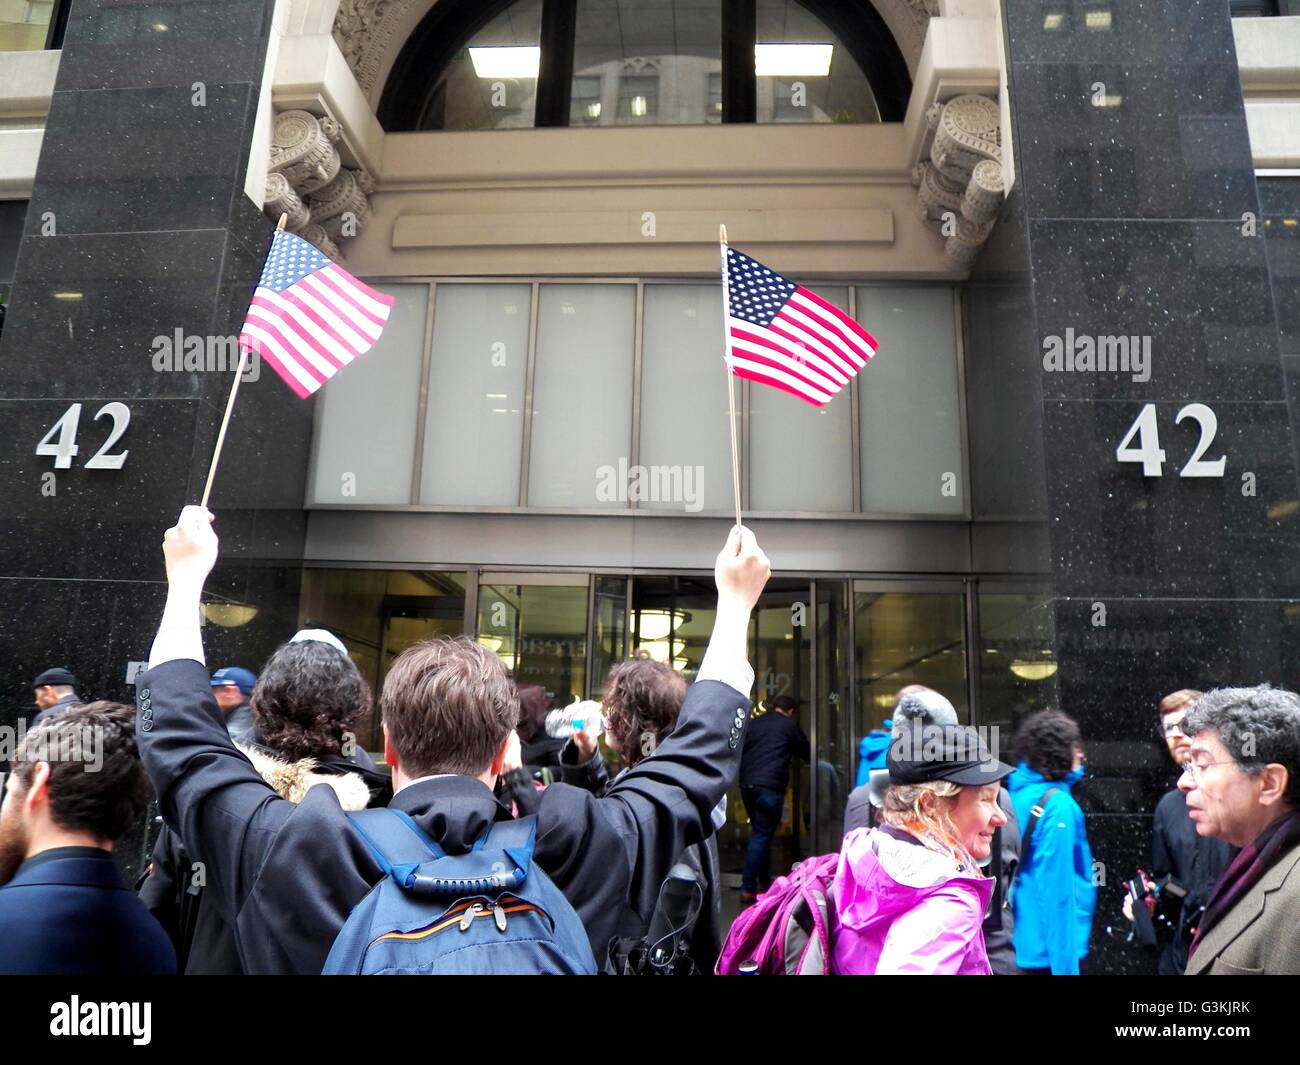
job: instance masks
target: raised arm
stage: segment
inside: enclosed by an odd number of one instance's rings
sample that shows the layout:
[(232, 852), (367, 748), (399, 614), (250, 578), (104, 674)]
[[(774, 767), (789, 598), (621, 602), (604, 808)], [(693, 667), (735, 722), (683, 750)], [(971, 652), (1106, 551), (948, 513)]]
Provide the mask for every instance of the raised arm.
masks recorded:
[[(583, 827), (543, 816), (542, 827), (555, 851), (572, 846), (573, 835), (593, 831), (617, 833), (626, 854), (630, 873), (630, 900), (643, 917), (648, 916), (665, 875), (684, 847), (705, 838), (712, 830), (711, 812), (730, 787), (737, 773), (743, 729), (748, 721), (753, 672), (745, 657), (749, 616), (770, 574), (770, 564), (748, 529), (733, 529), (714, 566), (719, 601), (711, 639), (695, 683), (689, 689), (675, 729), (655, 750), (619, 779), (601, 799), (588, 799)], [(549, 800), (553, 788), (542, 799), (542, 811), (568, 809), (562, 793)], [(575, 882), (573, 892), (581, 896), (584, 885)]]
[(202, 862), (209, 894), (232, 925), (275, 831), (294, 806), (279, 798), (232, 743), (210, 689), (199, 628), (202, 587), (217, 557), (218, 545), (210, 511), (189, 505), (163, 537), (169, 594), (150, 656), (150, 669), (137, 678), (136, 735), (143, 763), (155, 789), (164, 821), (179, 835), (191, 859)]

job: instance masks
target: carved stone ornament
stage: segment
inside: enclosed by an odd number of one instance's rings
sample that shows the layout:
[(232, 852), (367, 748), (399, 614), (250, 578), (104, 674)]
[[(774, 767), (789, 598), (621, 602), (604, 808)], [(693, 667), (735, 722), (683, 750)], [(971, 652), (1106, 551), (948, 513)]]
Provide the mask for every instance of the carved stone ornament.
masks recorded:
[(918, 213), (946, 238), (945, 252), (957, 265), (970, 266), (990, 234), (1005, 192), (1002, 178), (999, 110), (996, 100), (977, 95), (964, 95), (931, 107), (926, 115), (928, 128), (934, 133), (928, 160), (918, 163), (913, 172), (913, 183), (918, 186)]
[(342, 134), (338, 122), (330, 117), (319, 118), (307, 111), (293, 110), (276, 115), (263, 208), (272, 219), (287, 213), (286, 228), (308, 240), (333, 258), (342, 258), (336, 241), (357, 235), (370, 216), (368, 197), (375, 187), (366, 171), (344, 168), (336, 146)]
[[(392, 49), (399, 49), (403, 42), (394, 40), (398, 28), (406, 23), (407, 14), (416, 0), (341, 0), (335, 18), (333, 33), (342, 53), (363, 91), (369, 98), (375, 88), (379, 73)], [(422, 6), (429, 7), (428, 0), (423, 0)]]

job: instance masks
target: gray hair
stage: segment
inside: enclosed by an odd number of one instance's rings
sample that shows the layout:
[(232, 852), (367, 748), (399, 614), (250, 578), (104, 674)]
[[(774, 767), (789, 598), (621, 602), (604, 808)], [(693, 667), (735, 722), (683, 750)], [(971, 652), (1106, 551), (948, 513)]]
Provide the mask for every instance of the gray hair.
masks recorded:
[(1293, 806), (1300, 806), (1300, 697), (1290, 691), (1261, 685), (1249, 688), (1219, 688), (1204, 694), (1187, 713), (1182, 725), (1185, 734), (1192, 737), (1207, 731), (1214, 732), (1237, 765), (1246, 773), (1257, 776), (1268, 763), (1282, 764), (1288, 771), (1288, 781), (1283, 800)]

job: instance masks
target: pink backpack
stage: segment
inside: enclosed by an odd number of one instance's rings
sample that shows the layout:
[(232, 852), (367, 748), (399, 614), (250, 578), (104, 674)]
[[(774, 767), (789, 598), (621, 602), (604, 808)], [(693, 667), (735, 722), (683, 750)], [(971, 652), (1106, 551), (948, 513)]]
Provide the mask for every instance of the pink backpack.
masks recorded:
[(830, 975), (831, 943), (835, 912), (830, 890), (839, 859), (838, 852), (807, 859), (794, 867), (789, 875), (781, 877), (735, 920), (727, 936), (716, 969), (718, 975), (739, 975), (741, 965), (748, 961), (756, 962), (760, 975)]

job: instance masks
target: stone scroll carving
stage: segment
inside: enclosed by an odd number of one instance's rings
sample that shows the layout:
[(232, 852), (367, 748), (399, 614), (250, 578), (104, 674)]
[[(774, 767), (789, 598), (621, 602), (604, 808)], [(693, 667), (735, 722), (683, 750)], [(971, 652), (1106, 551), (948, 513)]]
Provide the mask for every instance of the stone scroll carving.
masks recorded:
[(338, 242), (357, 234), (370, 218), (369, 195), (374, 189), (373, 179), (363, 170), (344, 167), (336, 145), (342, 134), (338, 123), (330, 117), (319, 118), (306, 111), (290, 110), (276, 116), (263, 210), (276, 220), (282, 212), (288, 215), (286, 228), (314, 244), (333, 259), (341, 258)]
[(990, 234), (1004, 194), (1001, 161), (999, 106), (995, 100), (980, 95), (963, 95), (932, 106), (925, 117), (933, 136), (929, 158), (916, 165), (912, 183), (918, 186), (918, 213), (946, 238), (945, 253), (958, 265), (969, 267)]

